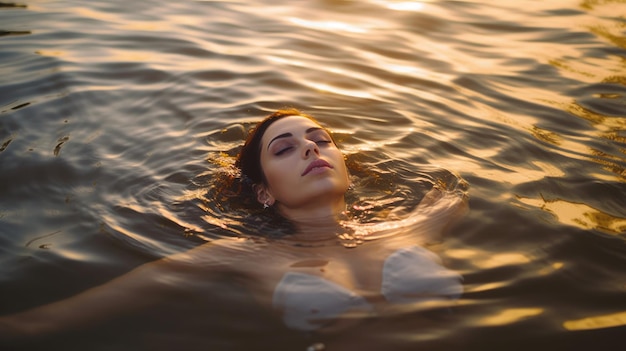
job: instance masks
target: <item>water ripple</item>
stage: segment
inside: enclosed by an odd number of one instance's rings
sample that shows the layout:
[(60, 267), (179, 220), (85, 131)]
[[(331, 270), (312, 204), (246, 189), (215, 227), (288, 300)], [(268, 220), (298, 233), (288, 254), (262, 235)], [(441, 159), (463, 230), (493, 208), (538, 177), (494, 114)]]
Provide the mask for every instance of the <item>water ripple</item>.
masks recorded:
[[(2, 306), (2, 312), (30, 307), (77, 293), (145, 262), (224, 236), (243, 235), (250, 230), (244, 214), (219, 200), (216, 185), (231, 170), (232, 161), (246, 133), (258, 119), (277, 108), (294, 106), (314, 115), (333, 130), (344, 151), (359, 192), (351, 195), (361, 219), (379, 221), (410, 211), (427, 189), (437, 182), (455, 184), (456, 174), (470, 183), (470, 211), (440, 248), (443, 259), (464, 275), (467, 293), (439, 326), (424, 309), (400, 314), (383, 330), (397, 336), (403, 347), (455, 346), (457, 339), (472, 345), (511, 345), (520, 338), (543, 340), (558, 346), (587, 338), (578, 330), (586, 329), (608, 333), (623, 326), (623, 272), (626, 232), (626, 147), (625, 98), (623, 1), (390, 1), (292, 1), (288, 5), (265, 0), (171, 2), (154, 0), (138, 2), (121, 1), (2, 3), (0, 9), (0, 218), (0, 283), (16, 306)], [(49, 290), (49, 297), (25, 296), (24, 291)]]

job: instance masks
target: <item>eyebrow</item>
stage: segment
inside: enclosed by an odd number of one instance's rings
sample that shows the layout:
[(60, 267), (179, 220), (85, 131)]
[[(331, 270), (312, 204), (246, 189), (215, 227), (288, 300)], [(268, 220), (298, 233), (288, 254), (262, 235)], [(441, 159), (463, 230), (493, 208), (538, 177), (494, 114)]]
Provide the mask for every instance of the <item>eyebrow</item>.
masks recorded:
[[(275, 141), (278, 139), (290, 137), (294, 136), (292, 135), (294, 134), (287, 132), (289, 133), (284, 133), (277, 136), (272, 139), (268, 144), (267, 149), (269, 149), (270, 145)], [(312, 127), (307, 129), (306, 128), (305, 134), (309, 134), (315, 131), (319, 130), (323, 130), (323, 128), (319, 127)]]

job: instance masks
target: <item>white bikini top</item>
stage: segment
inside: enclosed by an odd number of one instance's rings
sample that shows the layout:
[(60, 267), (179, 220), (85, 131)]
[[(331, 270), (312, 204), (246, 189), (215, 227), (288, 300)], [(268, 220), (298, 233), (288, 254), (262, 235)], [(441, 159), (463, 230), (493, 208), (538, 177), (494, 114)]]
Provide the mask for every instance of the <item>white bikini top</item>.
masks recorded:
[[(303, 273), (287, 272), (276, 287), (273, 297), (273, 306), (283, 312), (283, 320), (288, 327), (301, 330), (314, 330), (338, 316), (351, 311), (366, 312), (373, 311), (373, 306), (363, 297), (344, 287), (318, 276)], [(398, 250), (385, 259), (383, 267), (381, 293), (389, 303), (407, 303), (431, 300), (452, 299), (458, 298), (463, 292), (460, 275), (442, 266), (439, 257), (426, 249), (416, 246)]]

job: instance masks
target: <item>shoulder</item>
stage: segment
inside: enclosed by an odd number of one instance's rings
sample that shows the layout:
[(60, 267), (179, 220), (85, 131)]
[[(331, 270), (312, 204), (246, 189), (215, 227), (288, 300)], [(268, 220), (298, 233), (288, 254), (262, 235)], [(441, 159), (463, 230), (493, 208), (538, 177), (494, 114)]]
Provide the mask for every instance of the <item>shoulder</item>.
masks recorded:
[(254, 251), (259, 249), (260, 244), (249, 239), (237, 238), (224, 238), (205, 243), (187, 251), (170, 256), (165, 259), (168, 263), (183, 265), (190, 265), (203, 267), (212, 266), (226, 266), (231, 265), (237, 261), (241, 261), (244, 257), (249, 255)]

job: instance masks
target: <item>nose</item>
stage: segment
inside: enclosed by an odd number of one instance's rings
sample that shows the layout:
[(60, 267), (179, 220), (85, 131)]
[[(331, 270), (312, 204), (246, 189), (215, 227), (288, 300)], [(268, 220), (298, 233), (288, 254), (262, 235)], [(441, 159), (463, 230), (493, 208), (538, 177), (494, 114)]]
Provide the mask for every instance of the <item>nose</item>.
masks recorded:
[(314, 141), (308, 140), (305, 143), (303, 150), (303, 157), (307, 158), (307, 157), (311, 156), (311, 153), (315, 153), (314, 154), (319, 156), (320, 152), (318, 146)]

